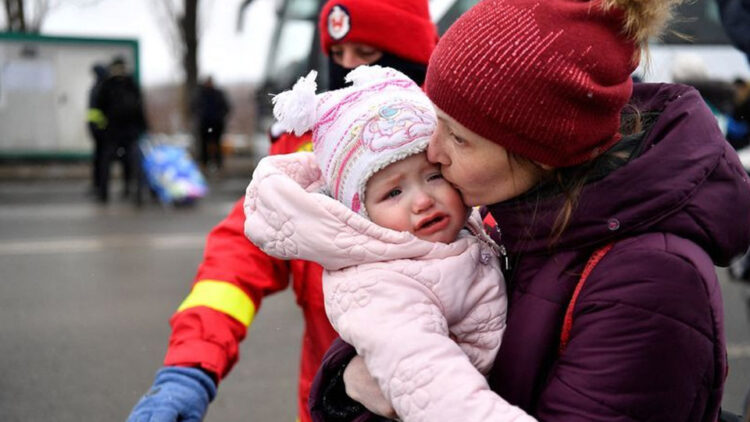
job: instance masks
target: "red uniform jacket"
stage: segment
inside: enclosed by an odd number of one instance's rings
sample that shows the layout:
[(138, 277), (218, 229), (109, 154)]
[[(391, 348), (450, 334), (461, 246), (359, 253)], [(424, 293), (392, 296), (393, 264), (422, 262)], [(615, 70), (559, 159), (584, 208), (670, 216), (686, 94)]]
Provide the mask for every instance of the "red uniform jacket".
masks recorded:
[[(197, 366), (215, 374), (217, 380), (222, 380), (238, 360), (238, 345), (244, 338), (249, 327), (265, 296), (287, 288), (291, 280), (298, 304), (302, 309), (305, 323), (302, 346), (298, 390), (298, 408), (300, 422), (310, 421), (307, 403), (311, 383), (324, 354), (337, 335), (325, 315), (321, 282), (322, 268), (317, 264), (301, 260), (284, 261), (269, 257), (249, 241), (244, 234), (243, 198), (236, 203), (229, 215), (212, 230), (207, 238), (203, 260), (198, 269), (191, 292), (171, 318), (172, 331), (164, 365)], [(307, 133), (301, 137), (285, 134), (272, 144), (270, 154), (282, 154), (311, 149), (311, 135)]]

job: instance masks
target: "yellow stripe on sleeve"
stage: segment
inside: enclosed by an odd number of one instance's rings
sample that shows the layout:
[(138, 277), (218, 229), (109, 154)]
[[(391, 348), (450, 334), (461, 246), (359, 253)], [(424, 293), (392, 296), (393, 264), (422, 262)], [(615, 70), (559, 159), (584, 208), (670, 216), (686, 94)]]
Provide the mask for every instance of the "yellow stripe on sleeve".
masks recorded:
[(215, 280), (201, 280), (194, 285), (190, 293), (178, 308), (178, 312), (191, 308), (199, 306), (205, 306), (226, 314), (232, 317), (248, 327), (253, 319), (255, 312), (255, 306), (247, 294), (238, 287), (232, 284), (226, 282)]
[(108, 120), (104, 113), (99, 109), (93, 108), (87, 109), (87, 121), (96, 125), (98, 129), (105, 129), (108, 123)]
[(298, 147), (297, 152), (313, 152), (313, 145), (311, 141), (310, 141), (303, 144)]

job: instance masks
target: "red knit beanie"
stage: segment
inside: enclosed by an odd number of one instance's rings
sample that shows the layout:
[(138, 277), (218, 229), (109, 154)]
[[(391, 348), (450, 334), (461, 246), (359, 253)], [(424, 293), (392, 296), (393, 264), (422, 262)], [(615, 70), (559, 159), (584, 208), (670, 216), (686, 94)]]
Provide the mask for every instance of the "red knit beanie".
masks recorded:
[(671, 0), (484, 0), (460, 17), (442, 37), (429, 62), (425, 91), (437, 107), (471, 130), (516, 154), (556, 168), (582, 163), (597, 156), (619, 140), (620, 114), (632, 91), (631, 75), (637, 64), (638, 45), (663, 23)]
[(332, 45), (345, 42), (363, 43), (410, 61), (427, 64), (431, 53), (435, 46), (438, 38), (436, 28), (430, 18), (427, 0), (329, 0), (323, 7), (320, 14), (319, 23), (322, 49), (327, 56)]

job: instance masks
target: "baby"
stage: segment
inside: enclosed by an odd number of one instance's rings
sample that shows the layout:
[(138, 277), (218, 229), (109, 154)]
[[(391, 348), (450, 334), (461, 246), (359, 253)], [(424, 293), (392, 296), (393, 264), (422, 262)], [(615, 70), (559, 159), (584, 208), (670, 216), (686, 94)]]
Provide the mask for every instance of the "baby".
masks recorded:
[(488, 391), (484, 376), (492, 365), (504, 331), (507, 304), (503, 277), (499, 269), (496, 246), (483, 231), (479, 214), (466, 208), (458, 192), (442, 177), (439, 166), (428, 162), (425, 150), (437, 123), (433, 106), (417, 85), (401, 73), (389, 68), (360, 66), (346, 77), (353, 86), (316, 95), (315, 72), (300, 80), (293, 89), (275, 97), (274, 114), (283, 126), (298, 133), (313, 129), (313, 152), (267, 157), (260, 162), (247, 189), (245, 204), (245, 235), (268, 254), (285, 259), (297, 258), (319, 262), (324, 268), (323, 286), (327, 316), (341, 337), (355, 347), (402, 421), (483, 420), (488, 414), (471, 403), (472, 396)]

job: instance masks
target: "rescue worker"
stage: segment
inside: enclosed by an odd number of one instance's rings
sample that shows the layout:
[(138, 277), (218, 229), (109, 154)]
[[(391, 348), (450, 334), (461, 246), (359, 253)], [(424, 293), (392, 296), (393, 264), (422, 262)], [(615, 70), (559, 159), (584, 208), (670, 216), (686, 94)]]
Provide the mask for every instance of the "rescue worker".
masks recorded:
[[(310, 421), (307, 403), (310, 385), (323, 356), (336, 335), (325, 315), (321, 282), (322, 268), (317, 264), (306, 261), (282, 261), (268, 256), (247, 240), (244, 234), (243, 197), (235, 203), (229, 215), (212, 230), (207, 239), (203, 260), (198, 269), (192, 289), (170, 320), (172, 331), (163, 367), (158, 371), (152, 388), (135, 406), (128, 421), (170, 422), (190, 418), (197, 421), (205, 415), (209, 402), (215, 397), (217, 385), (229, 372), (238, 359), (238, 348), (265, 296), (292, 286), (304, 316), (304, 326), (298, 387), (298, 415), (301, 422)], [(329, 0), (320, 11), (319, 22), (321, 47), (329, 59), (329, 86), (333, 89), (344, 85), (343, 78), (347, 71), (363, 64), (376, 64), (393, 67), (405, 73), (419, 84), (423, 83), (429, 57), (437, 41), (436, 27), (430, 20), (427, 0)], [(281, 154), (311, 149), (311, 136), (309, 132), (299, 137), (286, 133), (273, 139), (269, 154)]]

